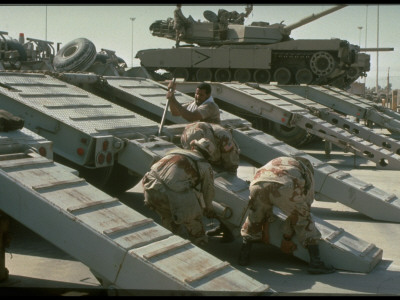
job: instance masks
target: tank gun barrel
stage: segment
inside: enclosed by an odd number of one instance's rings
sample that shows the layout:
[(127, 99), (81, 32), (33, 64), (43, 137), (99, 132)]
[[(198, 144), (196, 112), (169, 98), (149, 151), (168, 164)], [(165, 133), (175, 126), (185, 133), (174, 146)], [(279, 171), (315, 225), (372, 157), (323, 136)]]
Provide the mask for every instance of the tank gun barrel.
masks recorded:
[(394, 48), (360, 48), (360, 52), (366, 52), (381, 51), (394, 51)]
[(334, 12), (347, 6), (348, 5), (337, 5), (333, 7), (322, 12), (317, 14), (313, 14), (297, 22), (287, 26), (283, 27), (284, 33), (289, 35), (291, 31), (292, 30), (304, 25), (317, 19), (326, 15)]

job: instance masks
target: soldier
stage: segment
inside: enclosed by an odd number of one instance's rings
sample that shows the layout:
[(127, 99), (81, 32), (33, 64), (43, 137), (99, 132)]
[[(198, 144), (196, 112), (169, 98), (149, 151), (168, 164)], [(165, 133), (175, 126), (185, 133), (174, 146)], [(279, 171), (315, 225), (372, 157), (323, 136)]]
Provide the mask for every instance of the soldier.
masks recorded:
[(234, 139), (230, 130), (225, 128), (222, 125), (203, 122), (194, 122), (196, 123), (191, 123), (186, 126), (181, 136), (181, 144), (184, 149), (190, 149), (190, 142), (194, 140), (199, 140), (202, 138), (207, 138), (213, 143), (216, 149), (214, 155), (210, 159), (210, 163), (214, 166), (219, 167), (229, 172), (236, 173), (239, 163), (239, 157), (240, 151), (238, 146)]
[(273, 206), (278, 207), (288, 216), (284, 223), (283, 230), (283, 237), (281, 245), (281, 250), (286, 253), (291, 253), (296, 249), (296, 245), (290, 240), (295, 233), (299, 241), (309, 252), (310, 260), (308, 272), (314, 274), (331, 273), (335, 271), (333, 267), (325, 265), (320, 259), (318, 242), (321, 238), (321, 233), (316, 227), (310, 213), (311, 205), (314, 198), (314, 174), (313, 167), (309, 160), (301, 157), (279, 157), (272, 160), (262, 167), (258, 169), (250, 185), (249, 214), (242, 226), (241, 233), (243, 240), (239, 258), (239, 265), (247, 265), (249, 261), (252, 242), (257, 241), (262, 241), (268, 244), (268, 224), (274, 220), (273, 210)]
[(170, 230), (175, 234), (183, 235), (182, 229), (186, 228), (189, 239), (194, 243), (201, 246), (207, 243), (208, 239), (202, 222), (203, 214), (210, 219), (215, 216), (212, 205), (212, 201), (215, 193), (214, 186), (214, 177), (212, 168), (207, 160), (212, 155), (215, 150), (209, 140), (203, 138), (198, 141), (192, 141), (191, 145), (192, 150), (177, 149), (169, 152), (151, 167), (150, 171), (145, 174), (142, 180), (142, 184), (144, 189), (145, 205), (154, 210), (160, 215), (162, 224), (166, 228)]
[[(203, 122), (196, 122), (187, 125), (184, 130), (181, 136), (181, 143), (183, 148), (189, 149), (191, 141), (195, 140), (199, 140), (202, 138), (206, 138), (214, 144), (216, 150), (210, 159), (210, 163), (214, 166), (220, 167), (224, 170), (236, 174), (239, 163), (239, 155), (240, 151), (230, 131), (218, 124), (214, 124)], [(221, 220), (217, 218), (219, 222), (218, 226), (206, 232), (207, 236), (215, 236), (222, 235), (221, 242), (224, 243), (228, 243), (234, 240), (234, 236), (226, 225)]]
[(174, 27), (176, 34), (176, 48), (178, 48), (179, 47), (180, 39), (181, 38), (185, 35), (186, 30), (186, 26), (187, 26), (189, 22), (188, 20), (183, 14), (181, 10), (181, 4), (177, 4), (176, 7), (176, 9), (174, 11)]
[(196, 89), (195, 96), (195, 101), (189, 103), (185, 103), (181, 105), (175, 98), (174, 91), (176, 87), (176, 83), (171, 81), (168, 86), (168, 91), (166, 97), (169, 101), (172, 115), (177, 116), (182, 116), (186, 120), (190, 122), (201, 121), (220, 124), (220, 114), (218, 105), (214, 101), (211, 95), (211, 88), (210, 84), (206, 83), (200, 83)]

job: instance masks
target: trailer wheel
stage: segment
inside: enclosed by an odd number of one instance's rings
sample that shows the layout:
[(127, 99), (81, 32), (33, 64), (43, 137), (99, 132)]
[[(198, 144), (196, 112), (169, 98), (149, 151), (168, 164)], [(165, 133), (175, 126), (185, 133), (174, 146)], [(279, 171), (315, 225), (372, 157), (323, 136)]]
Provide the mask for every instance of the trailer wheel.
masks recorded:
[(277, 123), (273, 123), (272, 130), (274, 136), (278, 139), (288, 144), (297, 148), (298, 147), (310, 141), (310, 134), (305, 130), (299, 127), (288, 127)]
[(92, 42), (85, 38), (78, 38), (68, 43), (58, 51), (53, 61), (53, 65), (56, 71), (85, 71), (93, 64), (97, 57), (95, 45)]
[(254, 81), (258, 83), (269, 83), (271, 78), (271, 75), (269, 70), (265, 70), (259, 69), (254, 72), (253, 77)]

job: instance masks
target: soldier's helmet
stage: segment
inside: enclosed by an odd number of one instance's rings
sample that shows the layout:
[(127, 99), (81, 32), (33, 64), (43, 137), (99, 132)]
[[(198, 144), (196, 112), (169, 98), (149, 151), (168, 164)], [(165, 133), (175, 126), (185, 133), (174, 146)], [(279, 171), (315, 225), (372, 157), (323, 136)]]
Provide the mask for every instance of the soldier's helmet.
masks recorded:
[(216, 148), (214, 144), (209, 139), (205, 138), (201, 138), (200, 140), (192, 140), (190, 143), (191, 149), (196, 149), (200, 151), (205, 157), (208, 160), (214, 157), (215, 156)]

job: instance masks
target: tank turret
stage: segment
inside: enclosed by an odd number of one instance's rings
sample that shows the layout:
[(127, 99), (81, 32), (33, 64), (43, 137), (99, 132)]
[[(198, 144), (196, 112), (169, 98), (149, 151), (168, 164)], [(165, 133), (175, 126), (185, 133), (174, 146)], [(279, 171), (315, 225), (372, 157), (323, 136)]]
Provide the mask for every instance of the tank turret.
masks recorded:
[[(244, 25), (244, 21), (254, 7), (247, 6), (244, 13), (219, 9), (217, 14), (208, 10), (203, 13), (206, 21), (195, 21), (190, 15), (184, 37), (180, 39), (184, 44), (177, 48), (140, 50), (135, 56), (141, 60), (141, 65), (151, 72), (159, 69), (163, 69), (179, 77), (195, 81), (230, 81), (268, 83), (272, 81), (282, 84), (316, 84), (321, 85), (330, 84), (339, 88), (346, 88), (359, 77), (364, 76), (370, 69), (369, 54), (360, 53), (360, 47), (351, 44), (345, 40), (337, 39), (309, 39), (295, 40), (290, 37), (291, 31), (347, 6), (348, 5), (338, 5), (321, 12), (309, 16), (289, 25), (281, 23), (271, 24), (263, 21), (253, 22), (249, 25)], [(173, 19), (169, 17), (166, 21), (158, 20), (150, 26), (151, 35), (170, 39), (175, 41), (175, 31), (173, 27)]]

